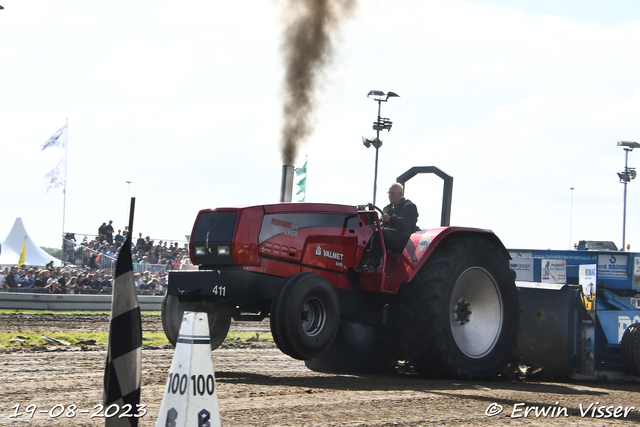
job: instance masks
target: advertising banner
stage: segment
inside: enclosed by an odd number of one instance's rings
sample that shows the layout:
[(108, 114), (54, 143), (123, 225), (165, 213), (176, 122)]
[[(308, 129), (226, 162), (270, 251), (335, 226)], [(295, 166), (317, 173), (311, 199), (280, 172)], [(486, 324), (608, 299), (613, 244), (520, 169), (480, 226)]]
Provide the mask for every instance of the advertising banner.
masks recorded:
[(521, 281), (525, 281), (532, 282), (534, 279), (533, 268), (534, 270), (534, 262), (533, 258), (515, 258), (510, 261), (510, 268), (516, 272), (516, 280)]
[(640, 289), (640, 257), (635, 256), (633, 257), (634, 263), (634, 273), (633, 288), (638, 289)]
[(554, 259), (543, 259), (541, 263), (541, 283), (566, 283), (566, 260)]
[(598, 277), (602, 279), (627, 279), (627, 271), (628, 255), (612, 254), (602, 254), (598, 256)]

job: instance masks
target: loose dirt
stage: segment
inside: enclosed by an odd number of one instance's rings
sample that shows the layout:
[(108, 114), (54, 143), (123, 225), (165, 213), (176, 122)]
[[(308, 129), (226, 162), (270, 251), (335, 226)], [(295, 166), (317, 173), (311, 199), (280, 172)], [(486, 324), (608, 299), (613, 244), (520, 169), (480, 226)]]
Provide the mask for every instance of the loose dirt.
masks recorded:
[[(273, 343), (257, 342), (253, 343), (226, 343), (212, 353), (215, 366), (222, 426), (445, 426), (449, 425), (574, 426), (633, 425), (640, 423), (640, 386), (628, 383), (500, 381), (491, 382), (426, 380), (409, 375), (329, 375), (312, 372), (301, 362), (282, 354)], [(90, 418), (90, 414), (78, 414), (79, 410), (91, 410), (102, 401), (102, 387), (106, 350), (100, 346), (51, 347), (30, 350), (6, 351), (0, 354), (0, 426), (34, 425), (41, 426), (103, 426), (104, 418)], [(44, 332), (71, 330), (103, 331), (108, 329), (108, 315), (48, 315), (0, 314), (0, 331), (40, 330)], [(143, 348), (141, 403), (147, 404), (147, 414), (140, 419), (140, 426), (154, 426), (164, 390), (174, 350), (166, 348)], [(261, 332), (269, 330), (268, 323), (232, 322), (232, 329)], [(159, 316), (143, 316), (144, 331), (162, 330)], [(74, 417), (66, 417), (69, 404), (78, 406)], [(25, 412), (29, 404), (38, 406), (34, 417)], [(54, 417), (60, 410), (60, 405), (66, 407), (61, 415)], [(17, 412), (23, 413), (20, 417), (10, 417)], [(605, 407), (600, 415), (597, 407)]]

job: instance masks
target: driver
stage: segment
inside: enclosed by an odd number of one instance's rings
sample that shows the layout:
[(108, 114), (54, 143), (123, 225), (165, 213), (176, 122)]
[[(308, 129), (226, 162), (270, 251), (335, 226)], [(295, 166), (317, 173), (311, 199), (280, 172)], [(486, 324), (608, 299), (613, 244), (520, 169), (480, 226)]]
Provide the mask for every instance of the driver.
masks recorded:
[[(390, 187), (388, 193), (390, 204), (383, 209), (383, 213), (381, 217), (381, 225), (385, 248), (393, 253), (402, 253), (407, 242), (413, 232), (417, 230), (417, 224), (418, 213), (416, 205), (409, 200), (404, 198), (402, 185), (398, 183), (393, 183)], [(375, 239), (370, 254), (370, 260), (368, 264), (371, 267), (377, 267), (382, 256), (381, 247)]]

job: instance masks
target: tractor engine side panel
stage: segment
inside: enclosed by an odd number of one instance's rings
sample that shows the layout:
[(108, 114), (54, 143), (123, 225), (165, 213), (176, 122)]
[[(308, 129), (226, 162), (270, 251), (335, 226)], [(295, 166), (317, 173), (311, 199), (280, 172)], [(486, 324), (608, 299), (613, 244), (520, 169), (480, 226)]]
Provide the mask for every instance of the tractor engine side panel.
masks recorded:
[(275, 213), (265, 215), (263, 219), (258, 242), (260, 256), (274, 258), (307, 266), (346, 274), (349, 267), (353, 267), (356, 262), (356, 248), (358, 241), (358, 217), (353, 215), (326, 213)]

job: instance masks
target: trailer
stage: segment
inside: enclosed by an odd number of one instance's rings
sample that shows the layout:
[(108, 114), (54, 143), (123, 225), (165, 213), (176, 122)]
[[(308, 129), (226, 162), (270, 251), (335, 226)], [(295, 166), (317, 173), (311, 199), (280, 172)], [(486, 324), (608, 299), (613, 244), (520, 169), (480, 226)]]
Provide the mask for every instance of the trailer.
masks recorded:
[(613, 242), (581, 241), (574, 250), (549, 250), (509, 249), (511, 259), (511, 269), (515, 272), (521, 309), (520, 328), (514, 359), (534, 370), (541, 369), (552, 375), (561, 375), (576, 379), (637, 379), (640, 374), (640, 253), (619, 251)]

